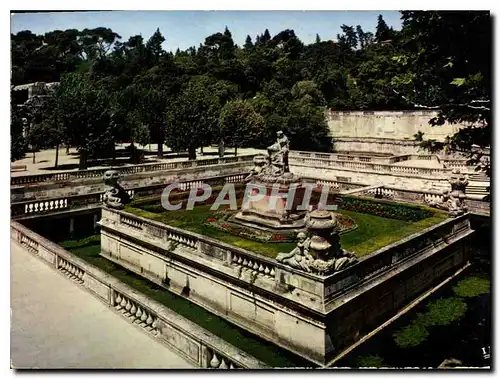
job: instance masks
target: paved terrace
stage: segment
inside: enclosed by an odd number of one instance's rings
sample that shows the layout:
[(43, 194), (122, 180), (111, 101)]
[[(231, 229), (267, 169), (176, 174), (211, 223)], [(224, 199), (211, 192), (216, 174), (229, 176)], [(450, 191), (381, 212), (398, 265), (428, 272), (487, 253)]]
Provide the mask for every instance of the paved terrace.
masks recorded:
[(177, 368), (193, 368), (194, 366), (117, 315), (107, 306), (81, 288), (47, 266), (41, 261), (15, 244), (11, 244), (11, 368), (27, 368), (53, 369), (60, 368), (98, 368), (105, 369), (154, 368), (158, 369)]

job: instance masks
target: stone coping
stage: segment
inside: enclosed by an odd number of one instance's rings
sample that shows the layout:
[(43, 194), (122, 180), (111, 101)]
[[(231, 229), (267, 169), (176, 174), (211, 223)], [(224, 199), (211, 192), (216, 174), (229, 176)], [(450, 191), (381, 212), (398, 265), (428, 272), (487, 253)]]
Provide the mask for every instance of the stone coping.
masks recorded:
[(342, 111), (328, 110), (326, 114), (333, 115), (373, 115), (396, 116), (402, 116), (406, 115), (410, 116), (417, 115), (437, 115), (440, 110), (400, 110), (396, 111), (390, 110), (376, 110), (350, 111), (346, 110)]
[[(78, 283), (83, 285), (94, 295), (116, 309), (119, 305), (117, 298), (128, 304), (122, 306), (122, 313), (131, 303), (133, 307), (142, 308), (143, 313), (154, 317), (154, 322), (143, 322), (145, 328), (153, 337), (187, 358), (192, 362), (202, 368), (242, 368), (258, 369), (267, 368), (265, 364), (233, 346), (194, 323), (177, 314), (165, 306), (149, 298), (110, 275), (68, 252), (58, 245), (39, 235), (15, 221), (11, 221), (11, 239), (27, 250), (39, 256), (55, 269), (64, 272)], [(186, 339), (191, 350), (195, 343), (198, 347), (197, 354), (184, 350), (179, 341), (169, 339), (164, 333), (176, 333)], [(102, 289), (110, 294), (103, 300)], [(130, 319), (134, 316), (133, 312), (124, 315)], [(101, 290), (95, 291), (96, 281)], [(131, 321), (139, 324), (138, 317)], [(216, 367), (214, 362), (219, 362)]]

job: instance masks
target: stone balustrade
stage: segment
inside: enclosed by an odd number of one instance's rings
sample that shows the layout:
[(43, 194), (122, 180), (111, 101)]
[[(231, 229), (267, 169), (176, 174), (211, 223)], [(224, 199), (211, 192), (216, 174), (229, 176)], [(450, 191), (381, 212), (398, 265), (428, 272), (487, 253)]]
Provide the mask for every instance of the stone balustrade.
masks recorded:
[[(366, 188), (368, 190), (356, 193), (358, 196), (362, 196), (385, 199), (410, 203), (421, 205), (425, 205), (431, 203), (442, 203), (444, 200), (444, 196), (442, 192), (436, 191), (430, 191), (405, 189), (388, 186), (381, 186), (377, 188)], [(490, 202), (466, 196), (465, 204), (469, 211), (475, 213), (487, 216), (490, 214)]]
[(231, 264), (238, 267), (241, 276), (241, 271), (249, 271), (250, 275), (254, 277), (258, 276), (270, 278), (274, 279), (275, 273), (274, 265), (268, 263), (258, 259), (251, 258), (244, 254), (239, 254), (231, 251)]
[[(388, 157), (373, 157), (358, 155), (351, 155), (336, 153), (321, 153), (297, 151), (290, 151), (290, 158), (313, 158), (304, 162), (313, 165), (316, 163), (313, 159), (325, 159), (331, 161), (354, 162), (381, 164), (381, 166), (346, 165), (340, 162), (338, 167), (342, 167), (358, 169), (372, 169), (379, 172), (389, 172), (414, 175), (424, 175), (428, 176), (437, 174), (442, 175), (448, 175), (449, 171), (456, 168), (463, 169), (469, 168), (466, 158), (457, 158), (452, 159), (440, 157), (435, 154), (405, 154)], [(444, 168), (432, 169), (427, 169), (423, 167), (397, 166), (393, 166), (390, 170), (384, 165), (393, 165), (396, 163), (413, 160), (436, 161), (444, 165)], [(335, 167), (330, 162), (327, 167)]]
[[(133, 230), (143, 232), (141, 235), (154, 237), (162, 241), (161, 245), (169, 248), (172, 250), (179, 245), (193, 253), (199, 253), (192, 258), (197, 260), (199, 265), (197, 257), (202, 256), (209, 260), (214, 258), (223, 265), (228, 265), (234, 268), (235, 276), (238, 277), (247, 276), (252, 278), (252, 282), (255, 278), (270, 279), (274, 279), (277, 267), (285, 268), (287, 267), (274, 260), (253, 252), (233, 246), (205, 236), (142, 217), (125, 212), (112, 209), (106, 209), (106, 213), (102, 218), (117, 221), (116, 227), (123, 226)], [(181, 254), (183, 259), (187, 258), (185, 254)]]
[(325, 159), (313, 157), (308, 157), (296, 155), (290, 155), (290, 165), (297, 166), (310, 166), (318, 168), (337, 168), (355, 171), (383, 173), (400, 176), (436, 179), (446, 179), (449, 175), (449, 169), (416, 167), (396, 166), (386, 163), (374, 163), (358, 161), (353, 161), (359, 157), (345, 156), (354, 159), (346, 161), (338, 159)]
[(314, 158), (332, 160), (372, 163), (391, 164), (411, 160), (435, 160), (440, 162), (440, 158), (434, 154), (405, 154), (394, 156), (373, 156), (353, 155), (338, 153), (323, 153), (299, 151), (290, 151), (289, 156), (293, 158)]
[(353, 183), (340, 179), (344, 178), (338, 178), (337, 180), (321, 179), (310, 177), (303, 177), (303, 180), (308, 183), (314, 183), (318, 186), (322, 187), (323, 186), (328, 186), (330, 190), (339, 191), (356, 189), (361, 188), (366, 186), (358, 183)]
[(331, 160), (352, 161), (367, 162), (390, 163), (391, 157), (377, 157), (369, 156), (353, 155), (338, 153), (320, 153), (316, 152), (296, 151), (294, 150), (289, 152), (289, 157), (294, 158), (314, 158)]
[[(195, 257), (202, 255), (207, 259), (219, 262), (219, 269), (223, 272), (223, 266), (229, 265), (236, 268), (236, 278), (245, 277), (252, 285), (258, 277), (264, 280), (280, 282), (277, 272), (292, 272), (297, 277), (304, 277), (303, 281), (311, 280), (322, 284), (326, 297), (344, 290), (352, 284), (360, 281), (369, 279), (376, 272), (387, 270), (400, 260), (397, 256), (401, 256), (402, 244), (408, 242), (408, 246), (414, 244), (418, 247), (417, 239), (423, 243), (421, 247), (402, 254), (407, 257), (424, 249), (432, 249), (436, 246), (432, 236), (446, 236), (450, 238), (456, 233), (455, 226), (460, 224), (462, 229), (468, 227), (469, 223), (468, 215), (446, 220), (423, 231), (374, 252), (346, 270), (323, 276), (293, 269), (265, 256), (218, 241), (211, 238), (121, 211), (113, 210), (106, 210), (106, 218), (116, 219), (124, 226), (138, 231), (138, 223), (141, 230), (167, 241), (172, 241), (200, 254), (191, 256), (197, 262), (195, 263), (205, 265)], [(374, 195), (373, 191), (381, 191), (387, 197), (397, 194), (397, 190), (380, 188), (366, 190)], [(161, 232), (151, 233), (151, 227), (164, 230)], [(186, 254), (181, 253), (183, 259), (189, 259)], [(419, 237), (427, 233), (425, 240)], [(211, 270), (215, 267), (211, 264), (207, 264)], [(428, 192), (429, 196), (434, 195)]]
[[(11, 217), (16, 219), (29, 216), (56, 213), (87, 207), (99, 207), (103, 201), (104, 192), (99, 192), (80, 195), (67, 196), (56, 198), (46, 199), (35, 201), (16, 202), (11, 204)], [(240, 183), (247, 176), (247, 172), (242, 174), (237, 174), (211, 178), (204, 180), (192, 180), (179, 183), (179, 190), (184, 191), (188, 191), (192, 188), (198, 188), (203, 184), (208, 184), (212, 186), (221, 186), (225, 183)], [(168, 184), (159, 184), (150, 186), (127, 189), (127, 193), (135, 198), (160, 196), (163, 191)]]
[(360, 284), (386, 272), (410, 258), (417, 256), (422, 256), (433, 252), (452, 243), (456, 240), (463, 238), (471, 233), (469, 215), (465, 214), (456, 218), (450, 218), (438, 224), (421, 231), (382, 248), (360, 259), (358, 263), (325, 279), (325, 298), (332, 298), (346, 291), (354, 284)]
[(111, 169), (118, 171), (122, 175), (129, 175), (147, 172), (154, 172), (199, 167), (213, 165), (221, 165), (231, 163), (244, 162), (248, 162), (252, 161), (255, 154), (251, 155), (244, 155), (236, 157), (217, 158), (211, 159), (205, 159), (190, 161), (155, 163), (149, 163), (130, 166), (110, 168), (85, 170), (44, 174), (27, 175), (11, 177), (11, 186), (22, 186), (46, 183), (67, 182), (81, 179), (94, 178), (98, 178), (103, 176), (105, 172)]
[(61, 247), (37, 234), (15, 221), (11, 221), (11, 240), (32, 253), (37, 255), (51, 267), (66, 276), (112, 308), (133, 324), (149, 333), (151, 337), (178, 353), (195, 365), (201, 368), (226, 369), (246, 368), (251, 369), (267, 368), (264, 364), (192, 322), (184, 318), (161, 304), (154, 301), (113, 277), (68, 252)]

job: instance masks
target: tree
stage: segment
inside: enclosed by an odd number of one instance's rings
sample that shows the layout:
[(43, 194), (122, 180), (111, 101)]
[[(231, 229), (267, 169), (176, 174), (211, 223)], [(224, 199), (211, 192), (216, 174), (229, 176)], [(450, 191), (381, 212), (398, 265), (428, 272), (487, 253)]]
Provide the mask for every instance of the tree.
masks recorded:
[(271, 36), (269, 30), (266, 28), (263, 35), (262, 36), (260, 40), (260, 42), (265, 44), (267, 42), (271, 40)]
[(188, 151), (189, 159), (192, 160), (196, 159), (196, 148), (204, 146), (213, 141), (217, 130), (220, 107), (218, 100), (209, 90), (195, 81), (187, 83), (182, 91), (174, 100), (169, 107), (166, 113), (166, 140), (169, 146), (175, 151)]
[(253, 47), (253, 45), (251, 37), (248, 35), (247, 35), (244, 46), (245, 49), (249, 49)]
[(356, 32), (357, 34), (360, 47), (361, 50), (365, 49), (366, 47), (372, 43), (373, 37), (373, 33), (369, 32), (364, 32), (361, 26), (357, 24), (356, 28)]
[(344, 40), (347, 47), (351, 50), (357, 49), (356, 48), (358, 44), (358, 37), (355, 30), (353, 26), (349, 26), (344, 24), (341, 27), (345, 37)]
[(24, 124), (21, 109), (20, 111), (19, 107), (11, 102), (11, 162), (24, 158), (27, 149), (26, 142), (24, 135)]
[(114, 148), (114, 138), (111, 125), (111, 119), (109, 111), (110, 107), (110, 101), (108, 93), (103, 87), (92, 81), (88, 74), (67, 74), (62, 77), (60, 85), (54, 95), (57, 107), (64, 111), (59, 116), (59, 120), (65, 133), (73, 146), (77, 147), (80, 156), (79, 169), (86, 169), (89, 156), (97, 154), (102, 151), (108, 149), (112, 145)]
[(316, 34), (315, 44), (316, 42), (317, 44), (321, 42), (321, 40), (319, 34)]
[(254, 145), (258, 137), (262, 134), (264, 126), (264, 118), (255, 111), (251, 103), (245, 100), (234, 100), (227, 103), (222, 109), (219, 119), (219, 131), (221, 138), (230, 146), (235, 147), (235, 154), (237, 154), (237, 148)]
[(390, 38), (390, 30), (386, 23), (381, 14), (378, 15), (375, 37), (375, 38), (377, 42), (379, 42), (387, 40)]
[(291, 94), (294, 99), (299, 100), (304, 103), (309, 103), (317, 106), (321, 106), (325, 105), (325, 101), (323, 95), (317, 85), (314, 81), (300, 81), (293, 86), (291, 90)]
[(40, 109), (40, 119), (38, 124), (36, 124), (35, 128), (30, 128), (30, 144), (39, 148), (49, 148), (56, 147), (56, 152), (54, 164), (54, 168), (58, 168), (59, 150), (60, 145), (66, 140), (66, 132), (61, 121), (64, 116), (64, 109), (59, 108), (60, 105), (57, 101), (57, 97), (52, 96), (46, 100)]
[[(425, 140), (420, 133), (418, 139), (422, 140), (422, 146), (434, 151), (441, 150), (446, 146), (448, 150), (460, 152), (468, 156), (471, 164), (480, 163), (483, 153), (483, 149), (490, 146), (491, 142), (491, 18), (489, 12), (450, 11), (440, 12), (422, 12), (406, 11), (402, 13), (403, 25), (403, 47), (402, 54), (394, 56), (394, 60), (405, 69), (404, 73), (394, 77), (392, 81), (393, 91), (412, 106), (418, 109), (435, 109), (439, 114), (430, 120), (430, 125), (441, 125), (446, 122), (460, 124), (462, 128), (444, 142)], [(490, 165), (479, 166), (490, 175)]]
[(155, 32), (146, 43), (146, 49), (148, 57), (152, 65), (157, 64), (161, 56), (165, 55), (165, 52), (162, 47), (162, 45), (165, 40), (158, 27)]

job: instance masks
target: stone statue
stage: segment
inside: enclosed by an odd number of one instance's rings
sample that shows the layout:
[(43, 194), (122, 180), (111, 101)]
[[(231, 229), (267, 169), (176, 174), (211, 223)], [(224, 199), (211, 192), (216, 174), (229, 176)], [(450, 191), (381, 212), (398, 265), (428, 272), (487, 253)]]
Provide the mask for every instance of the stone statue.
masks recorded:
[(311, 271), (309, 267), (314, 260), (309, 251), (310, 240), (304, 232), (299, 232), (297, 236), (298, 241), (296, 246), (291, 252), (287, 253), (280, 253), (276, 258), (276, 260), (285, 264), (289, 266), (309, 272)]
[(282, 131), (278, 131), (277, 134), (278, 140), (277, 138), (277, 143), (279, 144), (282, 157), (283, 169), (285, 173), (289, 172), (288, 156), (290, 148), (289, 147), (289, 141)]
[(277, 131), (277, 141), (272, 145), (267, 148), (267, 164), (262, 173), (267, 176), (278, 177), (283, 176), (284, 174), (289, 172), (288, 158), (289, 150), (289, 141), (282, 131)]
[(448, 180), (451, 186), (451, 191), (448, 190), (443, 192), (443, 202), (439, 203), (435, 202), (430, 202), (429, 205), (436, 208), (446, 210), (451, 217), (456, 217), (463, 214), (467, 212), (467, 209), (464, 203), (465, 196), (465, 191), (467, 186), (469, 182), (465, 175), (457, 169), (452, 171), (452, 175)]
[(116, 209), (123, 209), (124, 205), (130, 202), (131, 198), (121, 185), (118, 183), (119, 179), (119, 172), (115, 170), (109, 170), (105, 172), (103, 179), (106, 184), (112, 187), (104, 194), (103, 198), (103, 202), (105, 206)]
[(249, 174), (249, 175), (243, 180), (247, 182), (249, 181), (255, 176), (257, 176), (261, 174), (266, 166), (268, 164), (267, 159), (264, 155), (258, 155), (253, 158), (254, 167), (251, 170)]
[(333, 212), (315, 210), (307, 214), (306, 221), (307, 232), (310, 236), (309, 238), (304, 232), (300, 232), (297, 236), (298, 240), (297, 246), (289, 253), (282, 253), (277, 256), (276, 260), (294, 268), (301, 269), (307, 272), (313, 272), (322, 275), (328, 275), (346, 268), (357, 262), (357, 258), (352, 253), (348, 252), (341, 248), (337, 222)]

